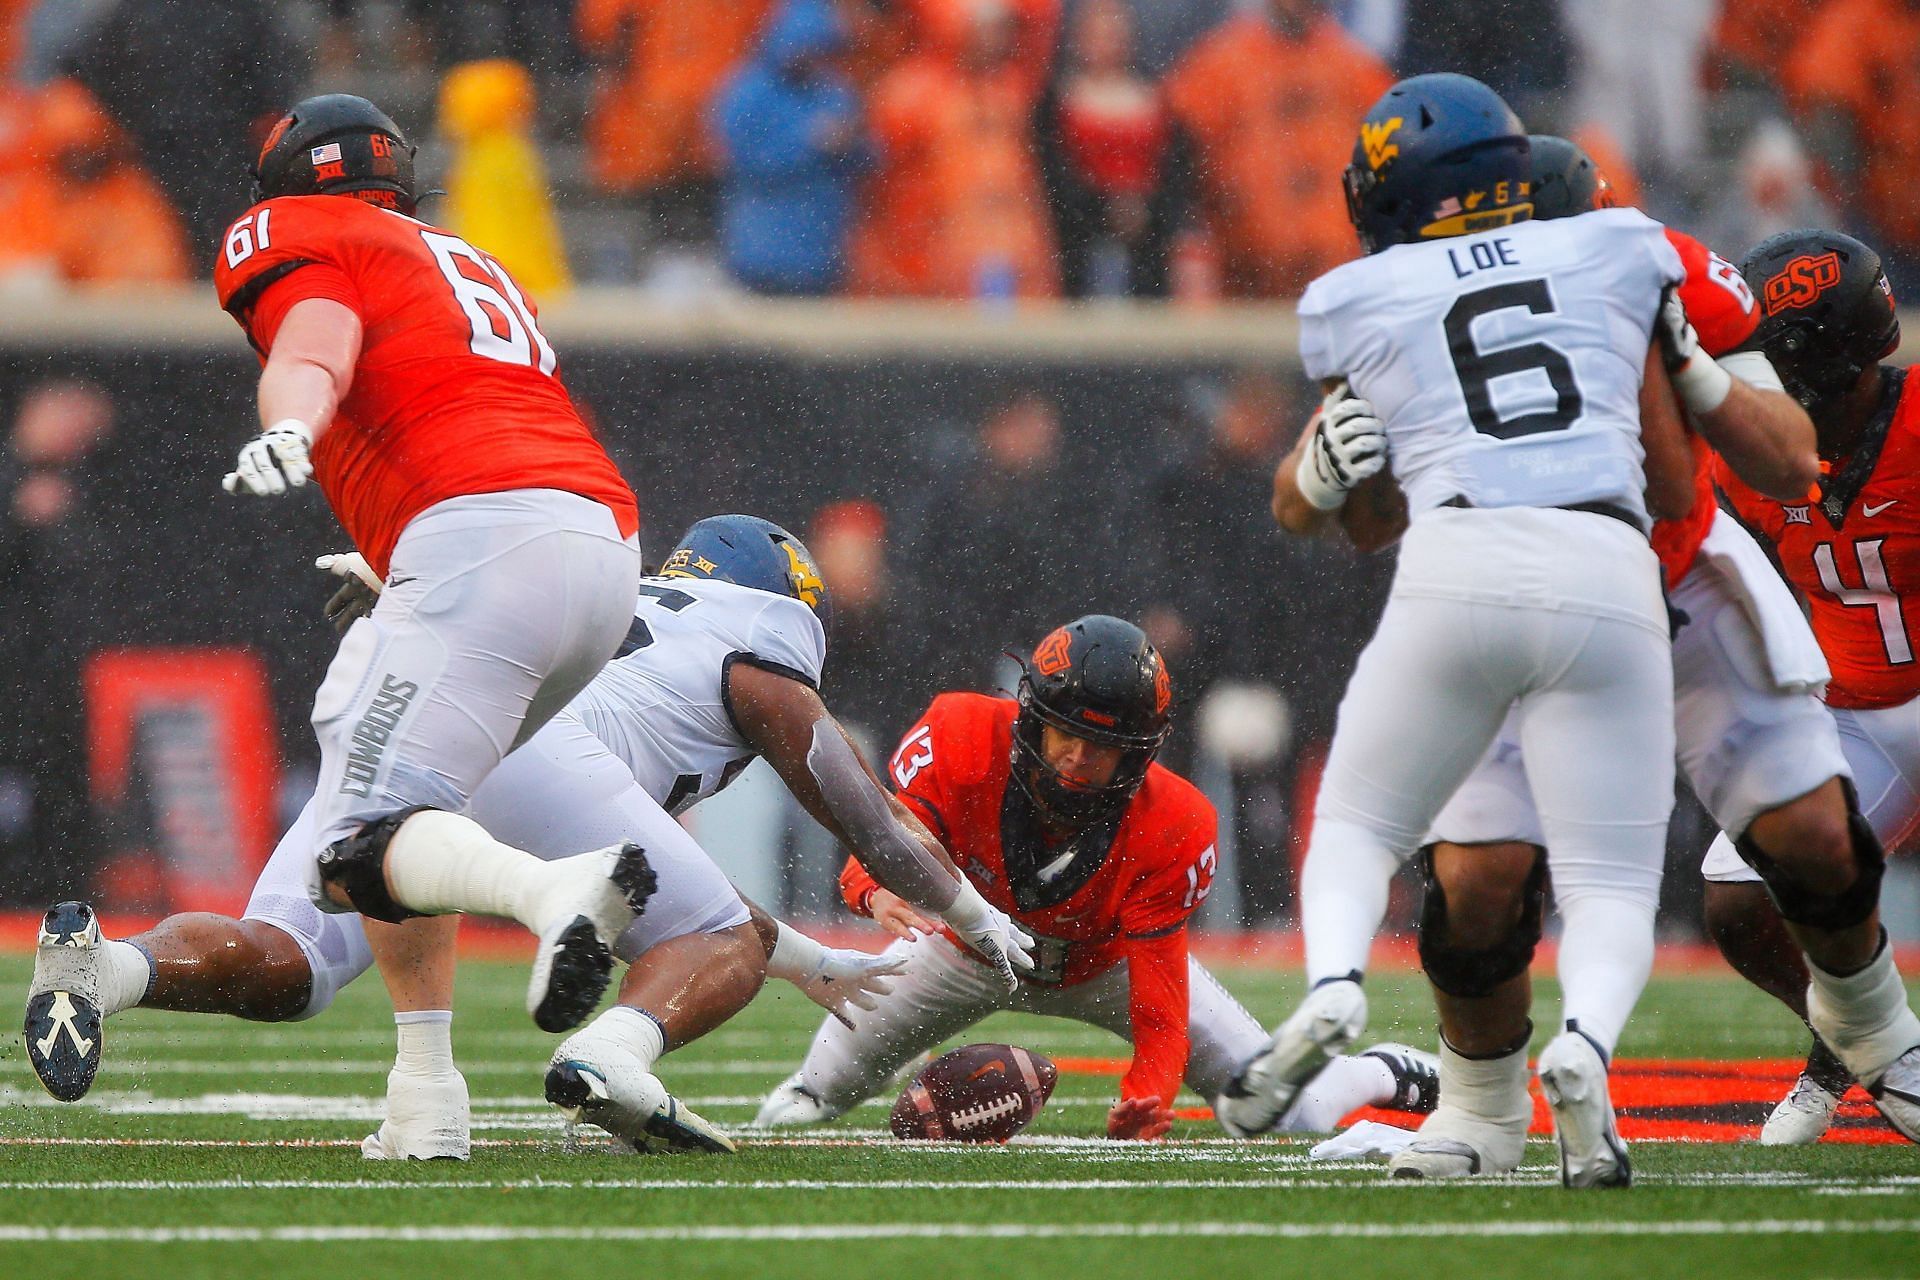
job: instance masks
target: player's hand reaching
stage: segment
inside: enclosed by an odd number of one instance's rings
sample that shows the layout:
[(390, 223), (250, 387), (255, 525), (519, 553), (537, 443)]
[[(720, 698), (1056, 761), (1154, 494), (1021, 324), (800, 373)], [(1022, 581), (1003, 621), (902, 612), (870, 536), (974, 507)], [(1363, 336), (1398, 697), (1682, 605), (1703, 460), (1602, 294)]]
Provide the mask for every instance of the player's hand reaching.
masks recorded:
[(1688, 410), (1696, 415), (1709, 413), (1720, 406), (1731, 390), (1731, 377), (1700, 345), (1697, 333), (1686, 313), (1678, 289), (1668, 288), (1655, 324), (1655, 334), (1661, 346), (1663, 361), (1676, 392)]
[(874, 1010), (880, 997), (892, 991), (892, 977), (903, 972), (908, 962), (908, 957), (869, 953), (848, 949), (822, 947), (822, 955), (809, 976), (794, 979), (794, 983), (804, 994), (852, 1030), (851, 1009)]
[(1311, 437), (1298, 465), (1296, 481), (1302, 496), (1316, 509), (1330, 512), (1343, 504), (1351, 490), (1386, 467), (1387, 450), (1385, 428), (1370, 402), (1355, 395), (1344, 380), (1326, 395), (1309, 428)]
[(934, 926), (902, 898), (883, 888), (874, 889), (869, 901), (871, 918), (893, 936), (910, 941), (933, 931)]
[(1107, 1135), (1111, 1140), (1157, 1141), (1170, 1132), (1174, 1118), (1172, 1110), (1164, 1104), (1161, 1098), (1154, 1096), (1122, 1100), (1110, 1110), (1107, 1122)]
[(224, 477), (223, 486), (228, 493), (246, 492), (258, 496), (272, 496), (306, 485), (313, 474), (309, 454), (312, 443), (312, 429), (299, 420), (290, 418), (274, 424), (241, 448), (235, 470)]
[(370, 614), (377, 603), (383, 584), (359, 552), (320, 555), (314, 565), (343, 581), (324, 607), (325, 619), (342, 633), (355, 621)]
[(1018, 989), (1018, 973), (1032, 971), (1033, 963), (1030, 951), (1035, 942), (1012, 919), (986, 901), (972, 883), (963, 879), (959, 896), (943, 914), (944, 921), (964, 943), (999, 973), (1001, 980), (1010, 993)]

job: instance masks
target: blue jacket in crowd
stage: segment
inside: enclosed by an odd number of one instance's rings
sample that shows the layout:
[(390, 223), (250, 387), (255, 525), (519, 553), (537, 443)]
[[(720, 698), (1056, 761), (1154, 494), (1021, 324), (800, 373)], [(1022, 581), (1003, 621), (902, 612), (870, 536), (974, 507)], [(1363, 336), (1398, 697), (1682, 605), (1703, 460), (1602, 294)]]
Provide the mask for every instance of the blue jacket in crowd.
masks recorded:
[(850, 81), (829, 63), (845, 43), (845, 29), (831, 0), (787, 0), (771, 22), (754, 57), (727, 84), (715, 105), (717, 132), (727, 154), (721, 221), (723, 250), (729, 272), (752, 289), (768, 293), (817, 294), (835, 291), (844, 273), (846, 242), (854, 212), (854, 186), (868, 155), (860, 133), (860, 105)]

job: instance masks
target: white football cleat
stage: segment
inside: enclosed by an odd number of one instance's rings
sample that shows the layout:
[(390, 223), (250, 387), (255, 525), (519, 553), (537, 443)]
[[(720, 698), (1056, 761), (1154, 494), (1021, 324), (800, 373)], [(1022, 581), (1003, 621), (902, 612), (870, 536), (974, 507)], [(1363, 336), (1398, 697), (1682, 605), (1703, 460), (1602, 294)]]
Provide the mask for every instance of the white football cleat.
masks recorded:
[(1796, 1081), (1790, 1093), (1771, 1111), (1758, 1138), (1761, 1145), (1776, 1146), (1799, 1146), (1817, 1143), (1830, 1126), (1841, 1099), (1828, 1091), (1810, 1076), (1802, 1074)]
[(395, 1160), (470, 1159), (471, 1125), (468, 1087), (461, 1072), (453, 1069), (428, 1075), (405, 1071), (397, 1065), (388, 1076), (387, 1115), (379, 1130), (362, 1141), (362, 1157), (371, 1160)]
[(589, 1028), (563, 1042), (551, 1060), (545, 1080), (545, 1097), (563, 1112), (570, 1124), (592, 1123), (637, 1152), (734, 1154), (736, 1145), (704, 1119), (678, 1102), (655, 1075), (643, 1069), (635, 1054)]
[(805, 1088), (800, 1074), (796, 1073), (773, 1090), (763, 1102), (753, 1123), (755, 1127), (766, 1128), (808, 1126), (824, 1124), (844, 1113), (840, 1110), (830, 1107)]
[(1572, 1189), (1630, 1187), (1633, 1175), (1625, 1144), (1619, 1139), (1608, 1087), (1607, 1064), (1595, 1045), (1578, 1030), (1567, 1030), (1550, 1042), (1540, 1055), (1536, 1071), (1544, 1095), (1551, 1109), (1559, 1151), (1563, 1186)]
[(641, 911), (657, 887), (657, 879), (641, 846), (631, 843), (579, 855), (550, 865), (567, 865), (576, 872), (562, 891), (543, 904), (542, 917), (548, 921), (541, 929), (528, 989), (527, 1008), (539, 1028), (551, 1032), (571, 1030), (594, 1010), (610, 981), (613, 957), (611, 945)]
[(1317, 985), (1288, 1019), (1276, 1030), (1265, 1047), (1241, 1068), (1214, 1101), (1216, 1117), (1228, 1134), (1241, 1139), (1268, 1132), (1277, 1126), (1298, 1097), (1299, 1091), (1358, 1039), (1367, 1024), (1367, 1002), (1357, 978), (1341, 978)]
[(45, 914), (38, 934), (34, 970), (25, 1011), (24, 1034), (30, 1064), (49, 1094), (62, 1101), (75, 1102), (89, 1092), (101, 1061), (103, 1020), (100, 1001), (101, 932), (93, 911), (86, 903), (70, 901), (57, 904)]
[(1867, 1089), (1876, 1106), (1892, 1126), (1910, 1141), (1920, 1143), (1920, 1046), (1916, 1046), (1894, 1061)]

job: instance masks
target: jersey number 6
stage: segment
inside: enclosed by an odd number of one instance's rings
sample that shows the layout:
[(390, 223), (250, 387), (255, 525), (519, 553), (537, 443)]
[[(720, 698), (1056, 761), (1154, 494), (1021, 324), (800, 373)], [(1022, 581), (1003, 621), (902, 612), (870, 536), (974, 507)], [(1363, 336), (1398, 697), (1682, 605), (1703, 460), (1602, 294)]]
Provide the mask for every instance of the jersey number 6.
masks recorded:
[[(1537, 279), (1488, 287), (1460, 296), (1448, 311), (1444, 326), (1449, 348), (1473, 426), (1479, 432), (1503, 440), (1542, 432), (1568, 429), (1582, 414), (1584, 403), (1570, 361), (1560, 350), (1544, 342), (1531, 342), (1484, 351), (1476, 345), (1471, 328), (1478, 318), (1502, 310), (1523, 307), (1533, 314), (1552, 314), (1557, 310), (1545, 280)], [(1534, 370), (1544, 373), (1556, 396), (1555, 408), (1502, 419), (1492, 403), (1491, 384), (1494, 379)]]
[(554, 351), (537, 326), (523, 296), (502, 267), (458, 237), (434, 231), (420, 232), (470, 323), (472, 353), (509, 364), (537, 367), (542, 374), (552, 374), (558, 362)]

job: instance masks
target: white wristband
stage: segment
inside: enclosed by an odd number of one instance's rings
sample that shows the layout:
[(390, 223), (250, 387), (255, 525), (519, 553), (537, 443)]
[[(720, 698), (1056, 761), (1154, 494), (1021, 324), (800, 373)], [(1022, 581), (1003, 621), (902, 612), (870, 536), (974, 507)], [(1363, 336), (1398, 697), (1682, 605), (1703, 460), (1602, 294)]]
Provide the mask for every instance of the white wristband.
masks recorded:
[(768, 976), (798, 983), (816, 974), (826, 950), (822, 944), (792, 928), (783, 921), (776, 920), (777, 940), (774, 948), (767, 960), (766, 969)]
[(963, 875), (960, 882), (960, 888), (954, 900), (941, 914), (943, 920), (957, 932), (963, 933), (978, 929), (987, 918), (991, 908), (970, 881)]
[(299, 435), (310, 448), (313, 442), (313, 429), (306, 423), (296, 418), (289, 417), (279, 420), (266, 429), (263, 435), (279, 432), (289, 432)]
[(1718, 363), (1701, 352), (1681, 370), (1672, 376), (1673, 385), (1686, 408), (1696, 416), (1707, 414), (1719, 408), (1731, 392), (1733, 377)]
[(1758, 390), (1784, 392), (1784, 386), (1776, 370), (1767, 356), (1761, 351), (1737, 351), (1719, 358), (1717, 362), (1726, 372)]

